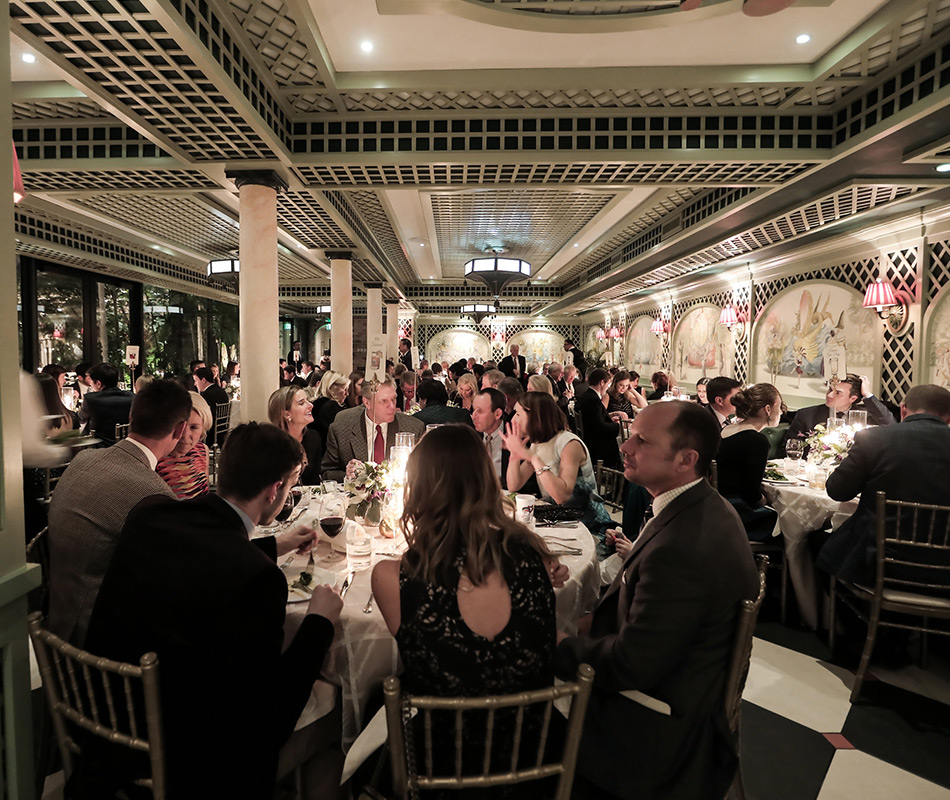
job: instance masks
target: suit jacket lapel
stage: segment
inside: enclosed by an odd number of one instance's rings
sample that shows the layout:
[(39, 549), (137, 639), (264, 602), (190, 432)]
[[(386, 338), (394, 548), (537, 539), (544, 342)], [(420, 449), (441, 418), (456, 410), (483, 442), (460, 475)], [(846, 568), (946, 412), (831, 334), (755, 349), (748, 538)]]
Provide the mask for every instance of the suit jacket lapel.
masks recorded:
[(355, 444), (353, 449), (354, 453), (354, 457), (358, 460), (365, 462), (369, 460), (368, 446), (367, 441), (367, 416), (364, 408), (363, 412), (359, 417), (358, 429), (360, 434), (358, 440)]
[(395, 437), (397, 432), (398, 420), (398, 411), (392, 423), (389, 423), (387, 427), (387, 432), (385, 448), (385, 454), (388, 459), (391, 449), (395, 443)]

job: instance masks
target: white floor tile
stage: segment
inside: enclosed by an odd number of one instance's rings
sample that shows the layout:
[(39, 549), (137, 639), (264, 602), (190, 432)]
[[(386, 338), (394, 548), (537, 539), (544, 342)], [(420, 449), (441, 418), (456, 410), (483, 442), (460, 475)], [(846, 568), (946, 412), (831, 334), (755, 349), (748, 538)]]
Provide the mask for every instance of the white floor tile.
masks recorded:
[(840, 732), (851, 707), (849, 700), (853, 677), (849, 671), (760, 639), (755, 639), (750, 670), (743, 697), (750, 702), (819, 732)]
[(916, 800), (950, 800), (950, 790), (946, 789), (857, 750), (840, 750), (835, 753), (817, 800), (896, 800), (904, 798)]

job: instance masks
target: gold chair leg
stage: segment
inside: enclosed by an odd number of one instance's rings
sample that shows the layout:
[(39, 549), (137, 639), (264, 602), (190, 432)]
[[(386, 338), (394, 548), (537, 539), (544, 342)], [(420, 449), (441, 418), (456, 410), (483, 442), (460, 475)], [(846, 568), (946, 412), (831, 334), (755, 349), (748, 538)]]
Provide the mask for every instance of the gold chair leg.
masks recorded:
[(850, 700), (852, 704), (857, 701), (870, 661), (876, 637), (877, 630), (879, 625), (880, 613), (880, 609), (872, 609), (869, 620), (867, 637), (855, 678), (855, 683), (851, 693)]
[(833, 660), (835, 655), (836, 635), (836, 579), (831, 575), (829, 587), (828, 633), (828, 643), (831, 659)]

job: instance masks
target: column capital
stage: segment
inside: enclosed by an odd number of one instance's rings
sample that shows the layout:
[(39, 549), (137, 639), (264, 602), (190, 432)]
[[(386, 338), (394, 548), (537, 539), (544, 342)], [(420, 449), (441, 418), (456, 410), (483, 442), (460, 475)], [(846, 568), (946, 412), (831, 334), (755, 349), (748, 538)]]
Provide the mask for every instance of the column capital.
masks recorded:
[(352, 261), (353, 255), (352, 251), (344, 250), (325, 250), (324, 253), (325, 258), (332, 260), (343, 260)]
[(367, 281), (363, 281), (363, 288), (366, 290), (376, 289), (381, 290), (384, 286), (384, 282)]
[(259, 185), (272, 188), (278, 193), (288, 190), (288, 182), (274, 170), (262, 170), (225, 170), (225, 176), (234, 181), (239, 191), (244, 185)]

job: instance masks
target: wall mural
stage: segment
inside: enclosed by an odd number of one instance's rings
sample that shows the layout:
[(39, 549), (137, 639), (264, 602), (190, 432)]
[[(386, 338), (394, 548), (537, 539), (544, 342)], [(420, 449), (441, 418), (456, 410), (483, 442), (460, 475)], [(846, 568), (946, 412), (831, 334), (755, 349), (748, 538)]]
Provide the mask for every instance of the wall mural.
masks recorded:
[(431, 362), (435, 361), (453, 363), (462, 358), (474, 357), (481, 361), (489, 360), (491, 351), (489, 340), (483, 335), (470, 329), (458, 328), (442, 331), (436, 334), (428, 341), (426, 349), (427, 358)]
[(548, 362), (556, 361), (563, 364), (567, 359), (567, 355), (563, 349), (564, 337), (555, 332), (539, 329), (528, 329), (508, 338), (507, 346), (516, 345), (520, 346), (520, 355), (524, 356), (527, 362), (535, 361), (541, 364)]
[(929, 315), (927, 329), (930, 333), (927, 351), (927, 364), (930, 382), (950, 389), (950, 302), (946, 302), (950, 292), (945, 288), (941, 292)]
[(625, 353), (625, 366), (641, 374), (641, 385), (649, 385), (650, 376), (655, 372), (660, 370), (661, 356), (661, 343), (657, 336), (651, 331), (652, 317), (646, 316), (639, 316), (628, 331)]
[(702, 305), (691, 309), (682, 316), (673, 332), (671, 369), (676, 379), (684, 385), (688, 385), (703, 377), (735, 376), (735, 340), (731, 331), (719, 322), (721, 308), (713, 305)]
[(843, 284), (829, 281), (808, 281), (796, 285), (778, 294), (759, 315), (754, 332), (754, 366), (752, 373), (756, 381), (773, 383), (782, 393), (801, 398), (823, 399), (827, 381), (835, 371), (842, 378), (846, 372), (869, 376), (874, 386), (878, 385), (880, 359), (877, 353), (880, 332), (877, 317), (862, 307), (863, 297), (859, 292)]
[[(586, 355), (594, 355), (594, 358), (588, 358), (588, 370), (592, 367), (594, 362), (600, 361), (604, 361), (608, 366), (612, 366), (612, 355), (607, 348), (609, 343), (606, 337), (606, 332), (601, 326), (591, 326), (587, 331), (583, 348)], [(599, 331), (603, 339), (597, 336)]]

